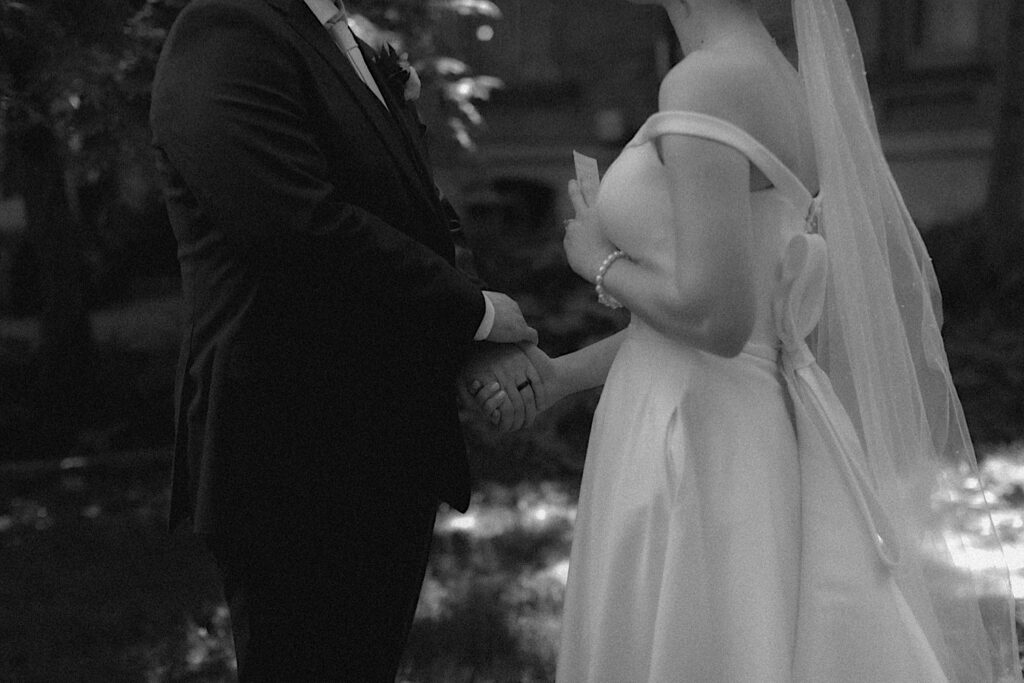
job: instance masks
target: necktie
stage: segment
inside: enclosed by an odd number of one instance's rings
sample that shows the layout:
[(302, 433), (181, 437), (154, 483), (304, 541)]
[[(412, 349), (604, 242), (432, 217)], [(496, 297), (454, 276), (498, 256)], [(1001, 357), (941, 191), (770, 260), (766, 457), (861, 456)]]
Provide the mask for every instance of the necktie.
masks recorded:
[(330, 32), (334, 38), (336, 43), (346, 56), (361, 79), (386, 108), (385, 101), (374, 79), (367, 66), (363, 55), (347, 22), (347, 14), (343, 2), (339, 0), (333, 0), (339, 10), (323, 24)]

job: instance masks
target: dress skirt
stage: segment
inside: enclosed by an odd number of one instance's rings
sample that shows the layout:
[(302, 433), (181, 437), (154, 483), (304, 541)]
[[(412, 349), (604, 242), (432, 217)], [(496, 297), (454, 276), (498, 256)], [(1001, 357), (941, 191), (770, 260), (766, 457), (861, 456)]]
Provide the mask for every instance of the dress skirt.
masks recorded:
[(795, 431), (774, 349), (751, 344), (736, 358), (724, 359), (669, 340), (634, 318), (610, 371), (594, 419), (583, 476), (564, 610), (558, 670), (559, 682), (666, 682), (670, 681), (788, 683), (796, 631), (800, 558), (800, 479)]

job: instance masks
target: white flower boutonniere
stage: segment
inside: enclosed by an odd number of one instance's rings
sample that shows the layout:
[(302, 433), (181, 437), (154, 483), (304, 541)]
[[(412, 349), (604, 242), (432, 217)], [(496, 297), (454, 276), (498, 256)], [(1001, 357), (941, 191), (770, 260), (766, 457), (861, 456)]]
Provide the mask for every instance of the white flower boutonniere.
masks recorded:
[(419, 77), (415, 69), (410, 65), (406, 54), (399, 55), (395, 49), (388, 43), (384, 43), (377, 55), (376, 64), (383, 74), (387, 86), (397, 98), (409, 102), (413, 102), (419, 97), (421, 85)]

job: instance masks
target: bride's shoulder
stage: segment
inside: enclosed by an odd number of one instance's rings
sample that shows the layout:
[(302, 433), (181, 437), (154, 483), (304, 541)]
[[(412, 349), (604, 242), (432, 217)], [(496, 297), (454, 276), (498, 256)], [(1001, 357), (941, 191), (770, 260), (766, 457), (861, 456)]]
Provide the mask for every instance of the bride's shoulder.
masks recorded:
[(693, 111), (721, 117), (728, 114), (734, 114), (751, 109), (753, 94), (759, 90), (760, 77), (758, 70), (743, 60), (723, 59), (719, 56), (698, 51), (684, 58), (670, 70), (663, 79), (659, 91), (659, 106), (661, 110)]

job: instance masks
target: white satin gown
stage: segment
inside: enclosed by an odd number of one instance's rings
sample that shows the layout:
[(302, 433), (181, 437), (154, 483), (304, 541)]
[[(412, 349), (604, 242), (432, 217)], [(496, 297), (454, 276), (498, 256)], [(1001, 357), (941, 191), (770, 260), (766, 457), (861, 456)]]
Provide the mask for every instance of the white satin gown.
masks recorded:
[(804, 341), (821, 314), (827, 262), (823, 240), (810, 232), (819, 203), (770, 151), (729, 122), (694, 113), (664, 112), (651, 116), (604, 175), (597, 203), (598, 213), (613, 242), (638, 259), (672, 259), (674, 227), (667, 179), (653, 143), (660, 135), (690, 135), (718, 141), (744, 153), (774, 184), (750, 195), (756, 243), (757, 320), (752, 338), (739, 356), (726, 360), (664, 337), (635, 315), (608, 376), (594, 419), (583, 477), (564, 609), (558, 669), (559, 682), (659, 683), (936, 682), (948, 680), (888, 571), (899, 555), (884, 516), (859, 470), (857, 436)]

